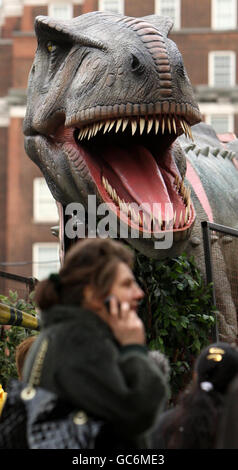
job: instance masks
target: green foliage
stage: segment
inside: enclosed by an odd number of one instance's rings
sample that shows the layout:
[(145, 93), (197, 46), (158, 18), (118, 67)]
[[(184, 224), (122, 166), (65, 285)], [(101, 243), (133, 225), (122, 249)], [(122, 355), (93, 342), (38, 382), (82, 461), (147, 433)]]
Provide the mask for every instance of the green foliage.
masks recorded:
[[(31, 336), (38, 333), (23, 328), (18, 326), (13, 326), (9, 329), (4, 329), (0, 324), (0, 384), (6, 389), (8, 382), (11, 378), (17, 378), (17, 372), (15, 360), (15, 353), (17, 345), (24, 340), (27, 336)], [(16, 308), (32, 315), (36, 315), (34, 300), (34, 295), (33, 293), (29, 295), (29, 300), (27, 301), (18, 298), (18, 294), (15, 290), (14, 292), (10, 290), (9, 293), (9, 297), (0, 294), (0, 302)]]
[(171, 367), (171, 387), (173, 400), (180, 390), (181, 391), (191, 378), (191, 370), (194, 360), (198, 355), (203, 347), (208, 344), (215, 321), (215, 308), (212, 304), (212, 296), (211, 285), (207, 286), (204, 282), (192, 256), (189, 258), (184, 254), (177, 258), (161, 261), (147, 258), (141, 254), (137, 254), (135, 266), (135, 274), (146, 295), (141, 306), (140, 312), (146, 326), (149, 349), (158, 349), (168, 357)]

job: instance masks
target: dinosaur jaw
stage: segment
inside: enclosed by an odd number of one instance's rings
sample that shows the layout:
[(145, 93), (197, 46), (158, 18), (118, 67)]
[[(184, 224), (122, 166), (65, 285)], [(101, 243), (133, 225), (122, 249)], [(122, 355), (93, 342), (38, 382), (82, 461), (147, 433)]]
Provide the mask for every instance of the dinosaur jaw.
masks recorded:
[(137, 229), (142, 234), (147, 232), (153, 235), (162, 232), (173, 231), (175, 241), (183, 240), (188, 237), (195, 219), (195, 212), (190, 197), (190, 190), (185, 187), (181, 174), (172, 155), (173, 151), (173, 143), (179, 134), (184, 132), (186, 136), (192, 138), (191, 129), (185, 119), (173, 117), (159, 116), (155, 118), (121, 119), (104, 121), (81, 127), (74, 127), (66, 128), (62, 125), (52, 137), (55, 144), (62, 147), (67, 156), (68, 160), (76, 173), (75, 183), (77, 179), (80, 193), (80, 172), (82, 171), (84, 178), (94, 184), (94, 191), (97, 195), (98, 203), (102, 202), (110, 204), (110, 208), (123, 223)]

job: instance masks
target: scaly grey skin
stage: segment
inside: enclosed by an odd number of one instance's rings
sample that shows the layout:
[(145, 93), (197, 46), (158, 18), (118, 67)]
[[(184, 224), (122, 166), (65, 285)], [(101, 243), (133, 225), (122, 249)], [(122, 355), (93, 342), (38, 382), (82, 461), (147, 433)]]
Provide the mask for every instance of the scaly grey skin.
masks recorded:
[[(220, 194), (224, 195), (224, 184), (228, 184), (227, 192), (235, 185), (225, 181), (223, 164), (229, 166), (230, 177), (232, 165), (231, 160), (213, 156), (208, 158), (201, 152), (197, 158), (195, 146), (188, 149), (189, 143), (197, 146), (200, 141), (199, 129), (195, 144), (191, 140), (191, 127), (202, 120), (179, 50), (167, 36), (172, 26), (170, 19), (153, 15), (142, 18), (133, 18), (101, 12), (93, 12), (68, 21), (60, 21), (41, 16), (36, 18), (35, 27), (38, 42), (38, 46), (29, 78), (27, 112), (24, 122), (25, 148), (29, 156), (42, 170), (54, 198), (64, 206), (72, 202), (81, 202), (86, 208), (89, 194), (96, 195), (98, 205), (103, 202), (114, 203), (113, 214), (120, 221), (132, 227), (139, 226), (140, 238), (129, 238), (128, 243), (148, 256), (163, 258), (180, 255), (183, 251), (193, 252), (204, 270), (200, 222), (207, 219), (207, 215), (185, 177), (187, 157), (201, 174), (214, 214), (214, 222), (234, 226), (233, 198), (229, 196), (229, 210), (219, 208)], [(139, 204), (147, 202), (151, 208), (154, 202), (161, 203), (161, 209), (155, 216), (151, 240), (142, 236), (150, 228), (151, 212), (147, 212), (139, 218), (141, 214), (131, 212), (129, 220), (125, 217), (125, 202), (129, 208), (132, 202)], [(173, 230), (173, 246), (167, 250), (154, 249), (155, 234)], [(232, 313), (228, 312), (225, 322), (232, 316), (231, 332), (227, 325), (223, 328), (225, 339), (234, 339), (238, 333), (232, 306)], [(165, 203), (172, 203), (175, 213), (172, 226), (168, 228), (165, 211)], [(202, 149), (208, 143), (201, 136)], [(207, 135), (214, 145), (222, 145)], [(218, 170), (221, 185), (214, 176)]]

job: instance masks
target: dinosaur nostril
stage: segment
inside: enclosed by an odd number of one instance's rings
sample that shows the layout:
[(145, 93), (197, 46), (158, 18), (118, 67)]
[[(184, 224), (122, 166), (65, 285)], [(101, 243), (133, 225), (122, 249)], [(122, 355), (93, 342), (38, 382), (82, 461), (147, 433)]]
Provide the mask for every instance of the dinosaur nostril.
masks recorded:
[(143, 65), (140, 61), (136, 55), (132, 54), (131, 61), (131, 65), (132, 71), (137, 73), (138, 74), (142, 74), (144, 70), (144, 66)]

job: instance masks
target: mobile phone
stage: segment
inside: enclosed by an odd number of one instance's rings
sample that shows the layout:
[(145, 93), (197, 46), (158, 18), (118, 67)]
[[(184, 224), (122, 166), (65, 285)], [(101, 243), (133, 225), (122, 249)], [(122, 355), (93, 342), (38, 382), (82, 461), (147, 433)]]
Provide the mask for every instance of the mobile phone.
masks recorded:
[[(110, 302), (111, 298), (115, 297), (114, 298), (116, 297), (113, 296), (112, 295), (108, 296), (104, 301), (104, 304), (108, 313), (110, 314)], [(120, 310), (120, 304), (118, 300), (117, 301), (118, 307)]]

